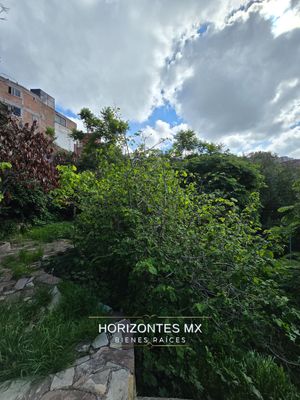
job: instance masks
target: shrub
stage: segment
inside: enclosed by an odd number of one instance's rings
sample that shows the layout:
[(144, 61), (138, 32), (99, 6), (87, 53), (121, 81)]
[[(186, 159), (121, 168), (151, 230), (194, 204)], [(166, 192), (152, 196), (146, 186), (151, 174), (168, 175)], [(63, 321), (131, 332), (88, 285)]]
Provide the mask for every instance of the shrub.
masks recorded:
[(31, 218), (35, 215), (40, 215), (46, 210), (47, 204), (47, 192), (57, 186), (57, 172), (52, 161), (52, 152), (53, 154), (52, 141), (45, 134), (38, 132), (36, 122), (30, 128), (27, 124), (23, 127), (6, 115), (4, 111), (0, 110), (1, 117), (0, 130), (0, 162), (10, 163), (11, 168), (0, 171), (1, 183), (4, 198), (1, 204), (0, 215), (2, 218), (16, 218), (20, 219)]
[[(192, 315), (203, 317), (203, 335), (191, 337), (191, 347), (137, 350), (137, 360), (145, 366), (140, 368), (139, 384), (145, 394), (194, 398), (213, 397), (218, 387), (223, 388), (216, 398), (227, 399), (226, 393), (230, 393), (233, 379), (222, 380), (225, 375), (233, 377), (236, 371), (243, 368), (243, 354), (253, 349), (265, 357), (278, 353), (277, 362), (285, 366), (281, 359), (296, 360), (299, 353), (299, 311), (292, 307), (286, 293), (282, 291), (277, 281), (276, 266), (271, 249), (272, 243), (260, 235), (260, 227), (257, 221), (259, 202), (257, 193), (249, 194), (249, 200), (241, 211), (234, 198), (226, 199), (215, 193), (199, 194), (193, 182), (189, 184), (186, 172), (175, 172), (164, 158), (139, 155), (111, 164), (106, 159), (102, 160), (96, 173), (78, 174), (70, 169), (62, 169), (62, 179), (67, 185), (56, 193), (59, 201), (67, 201), (68, 195), (72, 197), (80, 211), (76, 225), (78, 246), (88, 260), (97, 280), (106, 282), (112, 305), (124, 308), (129, 315), (151, 315), (159, 312), (161, 316)], [(250, 387), (239, 375), (240, 393), (249, 393)], [(237, 364), (225, 365), (227, 358), (237, 359)], [(219, 373), (215, 374), (216, 356), (219, 361)]]

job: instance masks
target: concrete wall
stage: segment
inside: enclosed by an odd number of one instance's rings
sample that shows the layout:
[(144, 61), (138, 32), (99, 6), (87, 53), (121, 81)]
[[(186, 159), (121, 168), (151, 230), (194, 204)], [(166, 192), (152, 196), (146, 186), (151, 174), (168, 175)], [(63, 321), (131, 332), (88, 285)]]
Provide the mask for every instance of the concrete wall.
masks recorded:
[(71, 133), (70, 129), (67, 128), (57, 123), (55, 123), (55, 136), (56, 138), (55, 143), (60, 147), (69, 151), (74, 151), (74, 144), (75, 142), (70, 138), (69, 134)]
[[(21, 109), (21, 115), (19, 119), (25, 124), (26, 122), (30, 125), (36, 120), (38, 124), (38, 129), (44, 133), (47, 127), (53, 127), (55, 130), (56, 141), (57, 145), (67, 150), (72, 151), (74, 150), (74, 141), (69, 136), (72, 130), (77, 127), (75, 123), (56, 111), (55, 108), (51, 107), (43, 102), (39, 96), (22, 86), (18, 84), (0, 76), (0, 101), (1, 101), (10, 106), (14, 106)], [(55, 118), (56, 114), (62, 116), (66, 122), (64, 126), (56, 123)], [(13, 94), (9, 93), (9, 87), (15, 88), (20, 91), (20, 97)]]

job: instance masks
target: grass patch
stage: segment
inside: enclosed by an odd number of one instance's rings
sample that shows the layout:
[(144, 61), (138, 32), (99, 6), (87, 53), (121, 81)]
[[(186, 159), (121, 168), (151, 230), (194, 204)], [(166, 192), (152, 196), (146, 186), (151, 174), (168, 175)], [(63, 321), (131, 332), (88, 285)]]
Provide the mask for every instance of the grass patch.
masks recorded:
[(49, 294), (44, 289), (35, 296), (34, 300), (31, 304), (21, 303), (0, 304), (0, 381), (27, 376), (44, 376), (61, 370), (68, 367), (76, 359), (75, 346), (81, 341), (94, 339), (97, 334), (97, 321), (88, 319), (89, 315), (101, 312), (98, 305), (99, 301), (94, 294), (87, 289), (71, 283), (62, 283), (60, 287), (62, 299), (57, 308), (51, 312), (44, 309), (50, 299)]
[(29, 239), (40, 242), (44, 243), (53, 241), (59, 239), (71, 239), (73, 235), (73, 223), (65, 221), (63, 222), (58, 222), (42, 226), (33, 227), (21, 236), (25, 239)]
[(5, 258), (2, 262), (3, 267), (11, 269), (14, 278), (17, 279), (23, 276), (29, 275), (32, 271), (31, 265), (41, 259), (43, 255), (43, 250), (40, 248), (35, 251), (29, 251), (25, 249), (20, 250), (19, 255), (10, 255)]

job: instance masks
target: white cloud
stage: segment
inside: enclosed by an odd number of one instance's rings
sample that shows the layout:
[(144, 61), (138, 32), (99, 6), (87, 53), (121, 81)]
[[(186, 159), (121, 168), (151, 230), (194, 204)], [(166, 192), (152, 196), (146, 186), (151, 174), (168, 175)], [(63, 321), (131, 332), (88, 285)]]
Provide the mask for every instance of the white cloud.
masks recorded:
[(280, 155), (288, 155), (294, 158), (300, 158), (300, 128), (299, 126), (292, 129), (281, 134), (277, 137), (273, 138), (272, 143), (264, 149), (268, 151), (274, 152)]
[(127, 119), (145, 120), (154, 106), (161, 103), (160, 76), (166, 58), (172, 54), (174, 45), (192, 34), (201, 21), (201, 10), (209, 0), (199, 2), (192, 0), (167, 0), (163, 1), (133, 0), (96, 1), (92, 0), (72, 0), (65, 2), (57, 0), (39, 0), (38, 5), (35, 0), (6, 0), (10, 9), (7, 22), (0, 24), (0, 52), (2, 61), (0, 71), (8, 74), (27, 86), (40, 86), (46, 91), (54, 95), (59, 103), (77, 112), (83, 106), (91, 107), (95, 111), (106, 105), (118, 105)]
[[(175, 105), (176, 109), (189, 124), (208, 140), (219, 141), (238, 149), (266, 147), (270, 140), (274, 140), (274, 151), (284, 151), (276, 139), (288, 130), (300, 120), (300, 29), (294, 29), (279, 35), (273, 34), (273, 21), (258, 12), (260, 5), (256, 5), (255, 12), (250, 6), (246, 19), (237, 18), (221, 30), (212, 25), (207, 33), (196, 40), (190, 40), (182, 51), (182, 57), (165, 70), (166, 93), (169, 101)], [(181, 82), (179, 89), (175, 90), (172, 86), (174, 79), (169, 77), (180, 76), (187, 70), (192, 71), (189, 77)], [(290, 134), (293, 140), (297, 136)]]
[[(6, 21), (0, 23), (0, 73), (6, 73), (28, 87), (40, 87), (55, 97), (60, 105), (77, 113), (81, 107), (88, 106), (96, 113), (103, 107), (108, 105), (120, 107), (124, 118), (144, 122), (155, 107), (168, 100), (175, 106), (178, 114), (204, 138), (232, 144), (234, 150), (272, 146), (279, 151), (293, 151), (281, 143), (284, 139), (298, 143), (297, 132), (293, 127), (299, 121), (300, 77), (300, 5), (299, 0), (132, 0), (71, 0), (63, 2), (58, 0), (6, 0), (6, 4), (10, 9)], [(155, 126), (145, 128), (157, 139), (174, 128), (158, 120)], [(210, 24), (206, 34), (199, 35), (196, 30), (203, 23)]]
[(157, 148), (163, 148), (169, 145), (173, 140), (175, 135), (181, 130), (188, 129), (188, 125), (184, 123), (173, 126), (166, 122), (161, 120), (157, 120), (154, 127), (148, 125), (141, 131), (142, 139), (143, 143), (145, 144), (146, 148), (150, 148), (154, 146)]

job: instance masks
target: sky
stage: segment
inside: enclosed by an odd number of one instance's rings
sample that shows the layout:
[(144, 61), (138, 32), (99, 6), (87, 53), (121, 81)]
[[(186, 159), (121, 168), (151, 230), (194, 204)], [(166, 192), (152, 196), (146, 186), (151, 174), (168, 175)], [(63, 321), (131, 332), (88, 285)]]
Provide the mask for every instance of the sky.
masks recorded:
[(77, 115), (82, 107), (89, 107), (96, 115), (105, 106), (119, 107), (123, 118), (130, 122), (130, 132), (142, 131), (148, 146), (163, 146), (162, 139), (172, 139), (179, 130), (192, 128), (200, 139), (223, 144), (234, 153), (241, 154), (262, 150), (300, 159), (300, 0), (105, 0), (0, 0), (9, 10), (4, 21), (0, 21), (0, 74), (15, 80), (27, 87), (39, 87), (55, 98), (57, 109), (73, 119), (82, 127)]

